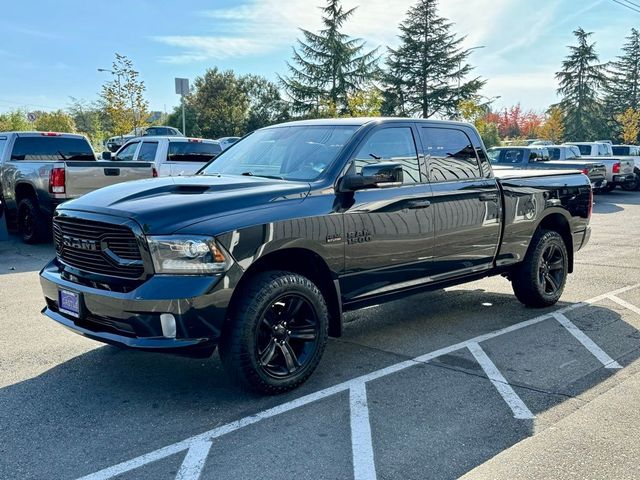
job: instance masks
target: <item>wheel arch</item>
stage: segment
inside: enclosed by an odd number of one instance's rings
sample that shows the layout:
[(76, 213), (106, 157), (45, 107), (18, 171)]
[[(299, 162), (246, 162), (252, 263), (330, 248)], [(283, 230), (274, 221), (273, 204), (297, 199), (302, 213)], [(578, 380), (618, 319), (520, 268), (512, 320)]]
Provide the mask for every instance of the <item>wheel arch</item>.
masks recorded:
[(543, 218), (538, 225), (536, 231), (543, 229), (557, 232), (563, 238), (568, 254), (569, 273), (573, 273), (574, 261), (574, 253), (573, 236), (569, 222), (565, 216), (557, 212), (555, 213), (551, 213)]
[(232, 295), (229, 305), (227, 318), (232, 315), (248, 281), (259, 273), (271, 270), (279, 270), (288, 271), (302, 275), (313, 281), (323, 294), (329, 311), (329, 336), (338, 337), (342, 335), (342, 307), (340, 297), (339, 284), (324, 259), (314, 251), (304, 248), (295, 247), (278, 250), (267, 254), (259, 258), (249, 266), (242, 276)]

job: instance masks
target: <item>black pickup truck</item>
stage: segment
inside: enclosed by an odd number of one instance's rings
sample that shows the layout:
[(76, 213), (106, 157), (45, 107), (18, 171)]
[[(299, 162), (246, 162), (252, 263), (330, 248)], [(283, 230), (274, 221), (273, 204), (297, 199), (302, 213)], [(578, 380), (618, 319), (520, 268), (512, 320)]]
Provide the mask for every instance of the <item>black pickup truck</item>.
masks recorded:
[(477, 131), (469, 124), (412, 119), (330, 119), (288, 123), (257, 130), (228, 149), (194, 176), (142, 180), (105, 188), (59, 206), (53, 221), (57, 256), (40, 273), (46, 304), (43, 314), (83, 336), (108, 343), (145, 350), (199, 356), (210, 356), (217, 346), (226, 369), (245, 386), (267, 393), (283, 392), (304, 382), (317, 366), (329, 337), (342, 334), (342, 312), (419, 292), (500, 274), (510, 279), (517, 299), (534, 308), (557, 303), (573, 265), (574, 253), (589, 240), (592, 192), (588, 178), (578, 171), (508, 170), (495, 177)]

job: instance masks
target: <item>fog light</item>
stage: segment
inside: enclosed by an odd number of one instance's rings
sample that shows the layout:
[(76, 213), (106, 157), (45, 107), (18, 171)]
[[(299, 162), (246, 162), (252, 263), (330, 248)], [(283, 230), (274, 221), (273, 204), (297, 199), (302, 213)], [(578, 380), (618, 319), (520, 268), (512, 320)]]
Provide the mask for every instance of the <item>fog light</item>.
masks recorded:
[(160, 319), (163, 336), (169, 338), (176, 338), (176, 322), (174, 316), (171, 314), (165, 313), (160, 315)]

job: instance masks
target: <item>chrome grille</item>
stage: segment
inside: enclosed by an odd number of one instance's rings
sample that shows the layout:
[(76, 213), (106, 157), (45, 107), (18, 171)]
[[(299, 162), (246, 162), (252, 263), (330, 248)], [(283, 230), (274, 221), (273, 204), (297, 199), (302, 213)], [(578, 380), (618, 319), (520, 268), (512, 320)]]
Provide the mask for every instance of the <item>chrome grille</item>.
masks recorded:
[(86, 219), (60, 216), (54, 218), (53, 223), (54, 241), (57, 254), (60, 261), (67, 265), (89, 273), (127, 278), (140, 278), (144, 273), (144, 267), (140, 250), (136, 236), (128, 226), (110, 224)]

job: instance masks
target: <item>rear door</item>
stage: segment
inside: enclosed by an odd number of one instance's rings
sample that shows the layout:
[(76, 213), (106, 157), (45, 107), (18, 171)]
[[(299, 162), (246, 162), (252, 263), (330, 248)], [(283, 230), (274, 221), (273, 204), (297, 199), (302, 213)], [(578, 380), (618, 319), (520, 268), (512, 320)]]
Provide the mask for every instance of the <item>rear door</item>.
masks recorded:
[(432, 126), (428, 124), (419, 128), (425, 155), (425, 164), (433, 193), (432, 206), (435, 234), (434, 263), (433, 268), (436, 279), (456, 276), (491, 269), (498, 246), (500, 233), (501, 193), (479, 142), (474, 131), (463, 126)]
[(377, 127), (368, 134), (358, 147), (352, 161), (353, 173), (360, 174), (363, 166), (378, 162), (391, 162), (403, 164), (403, 185), (380, 188), (361, 189), (353, 193), (353, 199), (344, 213), (345, 237), (345, 274), (341, 279), (341, 291), (347, 302), (371, 295), (387, 293), (397, 289), (413, 287), (428, 282), (433, 254), (433, 211), (431, 207), (431, 187), (420, 172), (417, 145), (417, 133), (412, 122)]
[(170, 176), (185, 176), (192, 175), (202, 168), (205, 164), (219, 155), (222, 151), (220, 144), (194, 139), (190, 139), (186, 141), (171, 139), (169, 142), (167, 154), (167, 165), (170, 167)]

